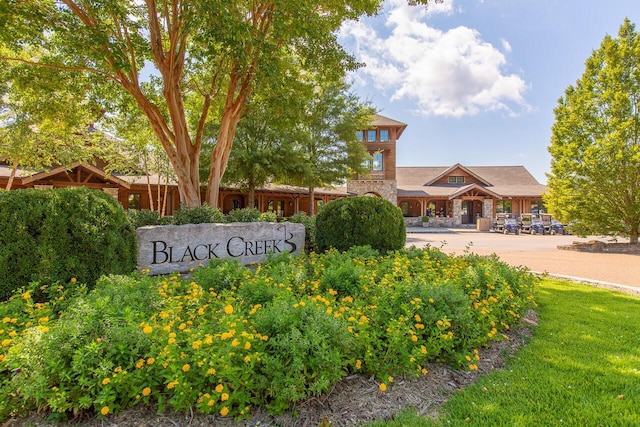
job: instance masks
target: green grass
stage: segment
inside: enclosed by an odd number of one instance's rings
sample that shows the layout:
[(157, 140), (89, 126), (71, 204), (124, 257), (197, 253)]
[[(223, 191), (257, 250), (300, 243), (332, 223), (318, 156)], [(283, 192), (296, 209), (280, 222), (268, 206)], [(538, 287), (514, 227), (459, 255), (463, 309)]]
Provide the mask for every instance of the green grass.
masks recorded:
[(414, 411), (406, 410), (393, 421), (373, 423), (369, 426), (578, 426), (640, 426), (640, 298), (584, 285), (554, 280), (544, 280), (540, 285), (538, 297), (539, 326), (535, 330), (533, 339), (510, 360), (504, 370), (493, 372), (455, 396), (443, 407), (437, 421), (417, 416)]

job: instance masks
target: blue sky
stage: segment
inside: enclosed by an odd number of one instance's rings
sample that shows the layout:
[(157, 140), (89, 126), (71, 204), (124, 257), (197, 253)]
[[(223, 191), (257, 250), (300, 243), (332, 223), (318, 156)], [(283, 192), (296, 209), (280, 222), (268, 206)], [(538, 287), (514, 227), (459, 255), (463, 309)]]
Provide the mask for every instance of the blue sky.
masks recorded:
[(626, 16), (640, 29), (640, 0), (622, 0), (446, 0), (441, 4), (430, 4), (428, 8), (407, 5), (407, 0), (386, 0), (380, 14), (347, 24), (342, 29), (340, 39), (343, 46), (358, 59), (368, 65), (351, 74), (352, 90), (364, 100), (370, 101), (380, 114), (403, 122), (409, 125), (398, 142), (397, 165), (402, 166), (448, 166), (458, 163), (468, 166), (499, 165), (523, 165), (543, 184), (550, 169), (550, 156), (547, 150), (554, 121), (553, 109), (566, 88), (582, 76), (586, 60), (608, 33), (615, 37)]

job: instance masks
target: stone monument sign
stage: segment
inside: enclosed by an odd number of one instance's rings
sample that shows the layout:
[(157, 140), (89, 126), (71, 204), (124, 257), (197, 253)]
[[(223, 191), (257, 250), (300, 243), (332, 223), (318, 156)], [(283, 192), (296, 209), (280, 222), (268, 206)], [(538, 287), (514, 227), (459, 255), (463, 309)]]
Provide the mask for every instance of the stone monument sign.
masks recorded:
[(232, 258), (244, 264), (262, 261), (269, 253), (277, 254), (287, 252), (294, 254), (303, 253), (305, 240), (305, 230), (304, 225), (290, 222), (278, 223), (256, 222), (252, 223), (208, 224), (197, 224), (158, 226), (145, 226), (137, 229), (138, 245), (138, 270), (148, 270), (151, 275), (164, 274), (175, 272), (184, 272), (208, 263), (210, 259)]

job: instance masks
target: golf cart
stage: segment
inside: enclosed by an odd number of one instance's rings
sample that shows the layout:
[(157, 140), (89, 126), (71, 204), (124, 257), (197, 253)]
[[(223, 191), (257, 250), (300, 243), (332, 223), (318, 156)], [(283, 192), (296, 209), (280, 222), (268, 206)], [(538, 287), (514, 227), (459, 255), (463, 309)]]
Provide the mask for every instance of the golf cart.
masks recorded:
[(493, 227), (494, 232), (502, 232), (503, 234), (507, 234), (511, 233), (518, 234), (520, 233), (520, 228), (517, 219), (511, 214), (498, 213), (494, 222)]
[(554, 235), (555, 234), (559, 234), (563, 235), (567, 234), (567, 231), (564, 226), (561, 222), (555, 219), (551, 219), (550, 232), (550, 234)]
[(544, 227), (545, 233), (550, 234), (552, 234), (551, 231), (552, 214), (541, 214), (539, 215), (542, 221)]
[(529, 230), (530, 234), (540, 234), (544, 235), (546, 232), (543, 221), (542, 219), (535, 217), (531, 219), (531, 225)]
[(523, 233), (536, 234), (545, 234), (545, 230), (544, 225), (542, 220), (538, 214), (527, 213), (523, 213), (520, 217), (521, 223), (521, 230)]

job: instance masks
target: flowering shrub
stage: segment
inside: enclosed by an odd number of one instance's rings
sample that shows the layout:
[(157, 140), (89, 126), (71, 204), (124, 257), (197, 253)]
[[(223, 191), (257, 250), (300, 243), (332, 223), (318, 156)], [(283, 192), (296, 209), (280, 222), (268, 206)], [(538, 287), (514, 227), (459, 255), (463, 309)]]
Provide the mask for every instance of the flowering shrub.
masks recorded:
[(380, 257), (372, 248), (354, 248), (348, 252), (293, 256), (286, 254), (271, 257), (264, 264), (246, 267), (230, 262), (215, 262), (186, 278), (176, 275), (153, 278), (139, 275), (104, 277), (93, 292), (78, 286), (59, 286), (42, 289), (50, 298), (48, 303), (33, 303), (32, 292), (39, 286), (34, 282), (0, 306), (0, 420), (22, 410), (41, 409), (60, 414), (91, 410), (100, 417), (140, 403), (156, 403), (160, 411), (166, 408), (237, 417), (247, 416), (252, 406), (262, 406), (277, 414), (293, 402), (328, 391), (341, 377), (357, 373), (378, 378), (381, 392), (392, 386), (387, 380), (394, 375), (427, 375), (426, 363), (438, 361), (477, 370), (478, 348), (503, 337), (504, 331), (517, 323), (523, 312), (533, 305), (535, 278), (522, 269), (512, 268), (494, 258), (473, 256), (450, 257), (435, 249), (396, 251)]

